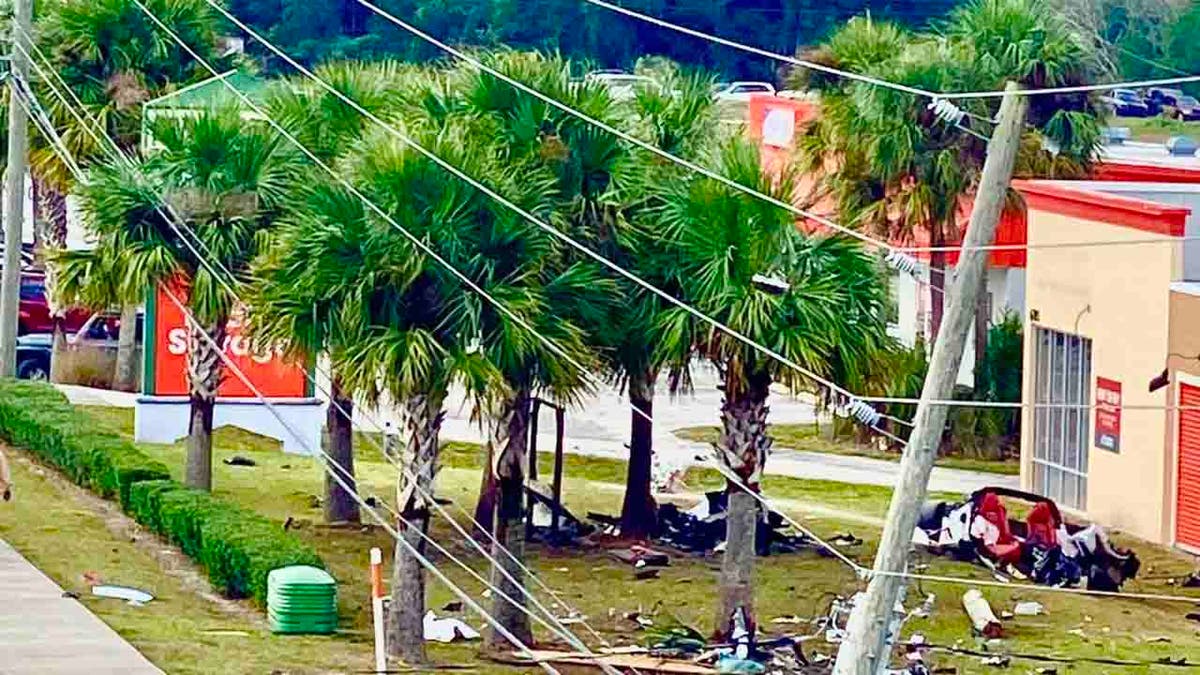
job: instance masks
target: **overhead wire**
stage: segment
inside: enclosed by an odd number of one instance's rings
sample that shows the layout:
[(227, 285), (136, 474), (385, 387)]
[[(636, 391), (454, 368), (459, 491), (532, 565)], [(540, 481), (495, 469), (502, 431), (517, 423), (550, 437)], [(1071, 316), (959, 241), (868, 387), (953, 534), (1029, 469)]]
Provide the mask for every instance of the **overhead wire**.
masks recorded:
[[(558, 670), (539, 660), (526, 646), (459, 587), (451, 581), (430, 561), (393, 529), (388, 524), (343, 478), (339, 471), (349, 476), (348, 471), (320, 448), (316, 454), (311, 447), (306, 447), (310, 455), (319, 457), (329, 473), (344, 491), (375, 518), (420, 564), (441, 581), (466, 604), (479, 613), (500, 635), (508, 640), (526, 657), (537, 662), (552, 675), (558, 675)], [(306, 446), (304, 438), (274, 407), (207, 332), (199, 324), (190, 310), (166, 286), (161, 286), (162, 290), (183, 315), (193, 331), (201, 335), (224, 363), (258, 398), (297, 441)], [(476, 572), (471, 567), (391, 508), (381, 499), (376, 503), (382, 503), (399, 521), (472, 576), (555, 634), (573, 643), (578, 642), (523, 606)], [(68, 150), (56, 143), (53, 149), (70, 169), (77, 180), (84, 182), (86, 177)], [(57, 136), (52, 126), (48, 131), (38, 122), (39, 131)], [(22, 96), (18, 103), (32, 112), (32, 108)]]
[[(1001, 98), (1007, 93), (1003, 90), (989, 90), (958, 92), (933, 91), (866, 75), (763, 49), (694, 29), (602, 0), (581, 0), (587, 3), (630, 18), (696, 38), (779, 62), (787, 63), (846, 79), (893, 90), (938, 101), (997, 98)], [(1139, 88), (1200, 82), (1200, 75), (1193, 74), (1179, 77), (1069, 86), (1021, 89), (1014, 93), (1021, 96), (1034, 96), (1097, 92), (1126, 88)]]
[[(313, 153), (290, 133), (271, 118), (243, 92), (223, 78), (222, 84), (246, 105), (263, 117), (267, 123), (304, 153), (319, 167), (323, 168), (366, 206), (411, 239), (427, 255), (444, 266), (467, 285), (503, 312), (508, 310), (488, 294), (434, 251), (422, 240), (412, 235), (352, 184)], [(533, 336), (543, 342), (586, 376), (599, 382), (589, 369), (572, 356), (564, 352), (551, 341), (514, 315), (513, 319)], [(846, 557), (805, 526), (783, 511), (776, 509), (760, 494), (755, 494), (756, 499), (781, 515), (785, 521), (801, 532), (837, 555)], [(131, 0), (160, 28), (173, 37), (196, 60), (206, 63), (193, 49), (182, 40), (139, 0)], [(714, 458), (713, 463), (717, 471), (733, 484), (752, 493), (756, 492), (738, 476), (720, 464), (720, 460)], [(653, 423), (653, 417), (631, 405), (632, 410)]]
[[(505, 567), (501, 564), (472, 537), (434, 498), (432, 494), (427, 492), (416, 483), (407, 467), (389, 456), (370, 435), (363, 436), (390, 462), (400, 470), (422, 496), (430, 504), (448, 520), (457, 531), (461, 533), (465, 540), (478, 549), (485, 559), (494, 564), (499, 572), (506, 577), (518, 588), (543, 612), (552, 619), (558, 621), (553, 613), (544, 607), (536, 597), (514, 579)], [(569, 605), (544, 582), (539, 575), (517, 558), (505, 547), (496, 540), (493, 534), (471, 517), (472, 522), (495, 543), (500, 550), (509, 557), (543, 589), (558, 604), (570, 614), (570, 618), (580, 619), (580, 623), (595, 637), (607, 646), (605, 638), (582, 618), (581, 614)], [(235, 275), (225, 267), (221, 261), (213, 256), (213, 260), (209, 261), (190, 243), (184, 233), (172, 221), (178, 218), (177, 214), (170, 217), (160, 211), (160, 215), (165, 219), (192, 254), (203, 266), (207, 267), (217, 281), (235, 298), (240, 299), (235, 288), (211, 266), (214, 262), (231, 279), (236, 279)], [(329, 395), (330, 402), (343, 417), (353, 422), (352, 416), (333, 397)], [(559, 629), (551, 626), (539, 617), (533, 617), (551, 630), (571, 643), (571, 638), (562, 634)], [(114, 151), (127, 160), (132, 161), (124, 155), (119, 146), (108, 136), (107, 131), (103, 131), (105, 138), (111, 141)], [(54, 85), (50, 85), (53, 91), (60, 100), (70, 108), (70, 105)], [(305, 375), (316, 387), (321, 388), (314, 375), (305, 371)], [(378, 431), (383, 431), (383, 427), (372, 417), (367, 416), (369, 421), (373, 423)], [(514, 605), (519, 604), (498, 590), (499, 595)], [(75, 118), (91, 133), (90, 128), (76, 113)], [(385, 507), (399, 518), (399, 514), (389, 507), (385, 501), (379, 500)], [(64, 150), (64, 161), (73, 162), (68, 152)], [(443, 548), (435, 541), (428, 539), (431, 544), (440, 550)], [(85, 178), (76, 170), (75, 175), (82, 182)], [(205, 248), (203, 241), (196, 237), (196, 243)], [(32, 58), (31, 63), (40, 70), (39, 64)], [(100, 123), (83, 110), (94, 123)], [(353, 481), (353, 475), (346, 474), (349, 481)], [(93, 133), (93, 138), (100, 142), (99, 138)], [(475, 574), (473, 570), (466, 568), (471, 574)], [(323, 391), (327, 396), (330, 392)], [(427, 538), (423, 532), (422, 537)], [(578, 646), (584, 646), (580, 642)], [(464, 509), (458, 507), (465, 513)], [(72, 113), (76, 112), (72, 108)], [(522, 611), (527, 611), (522, 607)]]
[(415, 141), (393, 125), (384, 120), (321, 78), (257, 32), (214, 0), (204, 0), (213, 8), (241, 30), (253, 37), (273, 53), (322, 88), (339, 99), (419, 154), (537, 227), (605, 267), (734, 339), (786, 366), (833, 392), (852, 400), (859, 400), (857, 396), (842, 386), (749, 337), (687, 303), (589, 248), (447, 161)]
[[(366, 110), (360, 105), (318, 77), (308, 69), (267, 40), (235, 16), (231, 14), (213, 0), (206, 0), (211, 6), (241, 29), (254, 38), (290, 65), (306, 75), (306, 77), (321, 85), (325, 89), (362, 114), (386, 129), (390, 129), (403, 140), (407, 138), (400, 132), (381, 120), (375, 115)], [(867, 578), (872, 574), (885, 574), (882, 572), (877, 572), (856, 563), (838, 549), (824, 540), (781, 510), (777, 509), (765, 496), (749, 485), (734, 472), (722, 464), (718, 458), (713, 464), (717, 471), (732, 484), (746, 491), (767, 508), (778, 513), (791, 525), (819, 543), (862, 576)], [(500, 203), (511, 203), (474, 179), (463, 173), (455, 167), (448, 165), (434, 154), (425, 151), (424, 156), (447, 169), (489, 196), (494, 195)], [(1041, 591), (1060, 592), (1069, 592), (1086, 595), (1106, 595), (1106, 593), (1084, 589), (1067, 589), (1021, 584), (1019, 585), (1004, 585), (1003, 587), (1029, 590), (1033, 592)], [(960, 579), (953, 577), (942, 577), (909, 573), (890, 573), (894, 574), (902, 574), (911, 579), (922, 579), (930, 581), (939, 581), (947, 583), (972, 584), (979, 583), (984, 586), (988, 584), (970, 579)], [(1147, 599), (1182, 602), (1197, 602), (1197, 600), (1175, 596), (1148, 594), (1120, 593), (1116, 596), (1132, 599)], [(235, 93), (248, 105), (261, 114), (262, 110), (239, 90), (228, 82), (222, 82)], [(378, 209), (373, 203), (359, 192), (350, 183), (343, 183), (360, 197), (369, 208)], [(131, 0), (151, 16), (162, 29), (167, 27), (142, 5), (141, 0)], [(340, 178), (334, 171), (309, 152), (309, 157), (331, 172), (336, 178)], [(569, 355), (561, 354), (585, 373), (591, 373)], [(585, 247), (568, 239), (573, 246), (588, 251)], [(389, 216), (380, 209), (378, 213), (386, 219), (391, 220)], [(410, 145), (420, 153), (423, 148), (418, 145)], [(427, 254), (437, 255), (430, 250), (423, 248)], [(287, 132), (280, 127), (276, 128), (283, 133)], [(611, 265), (621, 269), (610, 261), (606, 261)], [(943, 405), (947, 403), (937, 402), (934, 404)], [(407, 143), (414, 143), (410, 138)], [(304, 146), (299, 145), (300, 149), (304, 150)], [(531, 218), (537, 219), (530, 213)], [(513, 205), (517, 210), (521, 208)], [(681, 303), (677, 299), (674, 303)], [(197, 56), (193, 53), (193, 58)], [(911, 402), (919, 402), (915, 400)]]

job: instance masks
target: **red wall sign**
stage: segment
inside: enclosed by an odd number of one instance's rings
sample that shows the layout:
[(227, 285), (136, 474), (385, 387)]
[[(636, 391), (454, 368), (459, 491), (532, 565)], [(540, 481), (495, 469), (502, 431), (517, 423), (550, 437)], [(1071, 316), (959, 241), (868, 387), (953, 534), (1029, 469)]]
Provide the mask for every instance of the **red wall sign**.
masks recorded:
[[(160, 396), (186, 396), (188, 392), (186, 361), (188, 345), (188, 325), (182, 311), (161, 286), (152, 301), (152, 310), (147, 313), (148, 328), (145, 335), (154, 342), (147, 344), (147, 364), (152, 370), (153, 377), (145, 378), (154, 389), (145, 393)], [(304, 368), (284, 359), (281, 349), (256, 350), (249, 339), (243, 335), (240, 311), (230, 320), (222, 348), (231, 360), (267, 398), (305, 398), (310, 395)], [(255, 393), (226, 366), (218, 395), (227, 398), (255, 398)], [(182, 302), (186, 301), (187, 291), (172, 289), (171, 294)]]
[(1114, 452), (1120, 452), (1120, 441), (1122, 390), (1120, 382), (1098, 377), (1096, 384), (1095, 430), (1095, 446)]

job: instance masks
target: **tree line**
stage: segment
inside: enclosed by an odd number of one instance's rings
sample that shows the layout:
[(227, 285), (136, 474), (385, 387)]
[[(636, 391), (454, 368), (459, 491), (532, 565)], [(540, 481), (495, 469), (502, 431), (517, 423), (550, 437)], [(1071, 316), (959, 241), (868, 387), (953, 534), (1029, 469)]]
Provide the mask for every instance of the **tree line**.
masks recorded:
[[(640, 56), (663, 56), (691, 66), (710, 69), (724, 78), (771, 78), (775, 75), (776, 63), (650, 25), (577, 0), (475, 0), (471, 2), (449, 2), (445, 0), (378, 0), (377, 5), (447, 42), (486, 47), (499, 45), (554, 51), (570, 58), (605, 68), (632, 68)], [(699, 30), (786, 54), (817, 43), (848, 17), (864, 14), (918, 28), (944, 16), (962, 0), (632, 0), (621, 5)], [(443, 54), (380, 18), (355, 0), (231, 0), (229, 9), (292, 53), (316, 63), (331, 58), (360, 58), (439, 59)]]

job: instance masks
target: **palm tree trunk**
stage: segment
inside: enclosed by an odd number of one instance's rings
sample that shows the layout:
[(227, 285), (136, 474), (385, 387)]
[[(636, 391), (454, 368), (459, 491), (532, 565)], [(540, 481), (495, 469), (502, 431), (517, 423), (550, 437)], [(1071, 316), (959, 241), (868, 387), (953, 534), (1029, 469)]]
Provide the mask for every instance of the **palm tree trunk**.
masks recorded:
[(332, 379), (330, 390), (330, 400), (327, 411), (325, 438), (326, 442), (326, 451), (331, 461), (341, 467), (338, 477), (349, 487), (347, 491), (330, 471), (325, 473), (325, 488), (324, 511), (326, 522), (330, 524), (341, 523), (359, 524), (361, 520), (356, 494), (353, 448), (353, 400), (344, 395), (339, 378), (335, 375)]
[(118, 338), (118, 347), (113, 388), (119, 391), (130, 392), (134, 391), (137, 385), (136, 362), (135, 356), (136, 348), (136, 329), (138, 309), (136, 305), (127, 305), (122, 308), (120, 320), (120, 330)]
[[(39, 209), (41, 226), (35, 228), (35, 245), (41, 248), (44, 260), (48, 253), (60, 250), (66, 246), (67, 232), (67, 203), (64, 195), (43, 181), (35, 178), (33, 185), (35, 194), (35, 205)], [(50, 378), (53, 383), (61, 381), (63, 360), (61, 356), (66, 350), (66, 342), (64, 329), (65, 309), (58, 301), (55, 291), (57, 270), (53, 264), (45, 264), (46, 296), (53, 328)]]
[[(206, 491), (212, 491), (212, 438), (214, 410), (222, 374), (222, 363), (219, 349), (224, 342), (226, 321), (222, 318), (206, 330), (193, 325), (189, 329), (187, 364), (188, 371), (190, 415), (185, 480), (186, 486)], [(211, 340), (204, 338), (206, 332)]]
[(51, 354), (50, 381), (54, 383), (62, 383), (64, 378), (63, 370), (64, 364), (63, 356), (67, 351), (67, 342), (64, 324), (64, 318), (60, 315), (52, 315), (52, 349)]
[[(524, 562), (525, 535), (524, 528), (524, 470), (528, 445), (528, 432), (531, 398), (530, 391), (522, 389), (503, 402), (491, 421), (489, 444), (495, 460), (494, 470), (498, 487), (495, 533), (496, 541), (493, 545), (492, 554), (495, 559), (490, 582), (517, 604), (495, 594), (492, 614), (499, 623), (523, 643), (530, 644), (532, 639), (529, 617), (523, 610), (525, 605), (523, 593), (524, 572), (521, 566)], [(497, 631), (490, 629), (486, 641), (490, 648), (499, 650), (512, 648), (508, 640)]]
[[(722, 408), (722, 433), (718, 448), (718, 458), (752, 490), (757, 492), (763, 468), (773, 442), (767, 432), (768, 408), (766, 404), (771, 378), (765, 373), (753, 373), (743, 382), (738, 382), (744, 375), (732, 369), (725, 376), (725, 398)], [(715, 635), (718, 640), (726, 640), (732, 635), (734, 614), (740, 610), (744, 613), (747, 627), (753, 631), (755, 624), (753, 601), (753, 577), (756, 552), (755, 538), (759, 511), (755, 497), (731, 481), (727, 484), (726, 548), (722, 563), (719, 591), (720, 597), (715, 619)]]
[[(443, 393), (438, 395), (415, 395), (404, 402), (404, 420), (407, 443), (405, 455), (406, 473), (398, 482), (397, 506), (408, 523), (398, 523), (397, 528), (406, 543), (424, 555), (424, 534), (428, 532), (430, 520), (429, 505), (424, 496), (432, 494), (437, 465), (438, 441), (444, 414), (442, 406), (445, 397)], [(424, 569), (408, 548), (397, 542), (394, 555), (391, 608), (387, 640), (389, 654), (411, 665), (426, 662), (423, 628), (425, 609), (425, 582)]]
[[(930, 261), (930, 292), (931, 314), (930, 332), (928, 336), (928, 345), (932, 348), (936, 341), (941, 329), (944, 314), (946, 279), (946, 256), (944, 251), (935, 250), (931, 252)], [(945, 238), (943, 229), (940, 223), (934, 223), (930, 225), (931, 247), (940, 248), (945, 246)]]
[(630, 378), (628, 388), (631, 407), (631, 430), (626, 488), (621, 516), (620, 530), (622, 538), (633, 540), (646, 539), (652, 536), (657, 528), (657, 508), (651, 491), (653, 452), (653, 429), (652, 418), (655, 381), (655, 373), (647, 372)]
[(487, 534), (495, 532), (495, 521), (496, 509), (499, 493), (499, 488), (493, 468), (495, 461), (494, 451), (491, 443), (487, 443), (481, 478), (481, 484), (476, 506), (474, 510), (475, 538), (481, 541), (488, 541)]

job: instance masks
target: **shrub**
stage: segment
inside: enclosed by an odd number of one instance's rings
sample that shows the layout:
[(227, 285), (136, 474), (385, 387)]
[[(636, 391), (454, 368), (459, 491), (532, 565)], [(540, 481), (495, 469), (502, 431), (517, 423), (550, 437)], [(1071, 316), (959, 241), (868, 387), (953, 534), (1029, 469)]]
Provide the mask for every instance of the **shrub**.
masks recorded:
[(104, 498), (117, 498), (123, 506), (127, 506), (130, 486), (137, 481), (166, 479), (170, 476), (166, 466), (148, 456), (131, 443), (115, 434), (98, 430), (92, 421), (75, 410), (61, 393), (48, 384), (0, 379), (0, 439), (29, 450), (62, 471), (72, 481), (95, 492)]
[(253, 598), (261, 605), (266, 605), (268, 572), (289, 565), (325, 566), (311, 548), (282, 530), (277, 523), (205, 492), (193, 490), (171, 480), (166, 467), (120, 436), (97, 430), (94, 421), (71, 406), (60, 392), (48, 384), (0, 379), (0, 439), (26, 449), (62, 471), (69, 479), (107, 498), (118, 498), (124, 511), (135, 520), (178, 545), (183, 552), (205, 568), (213, 585), (231, 598)]
[(134, 483), (129, 512), (140, 522), (175, 543), (188, 555), (205, 567), (212, 583), (230, 597), (251, 597), (265, 606), (267, 591), (267, 577), (271, 570), (290, 565), (323, 566), (322, 560), (307, 546), (281, 529), (278, 524), (256, 514), (218, 499), (207, 493), (187, 488), (171, 480)]

